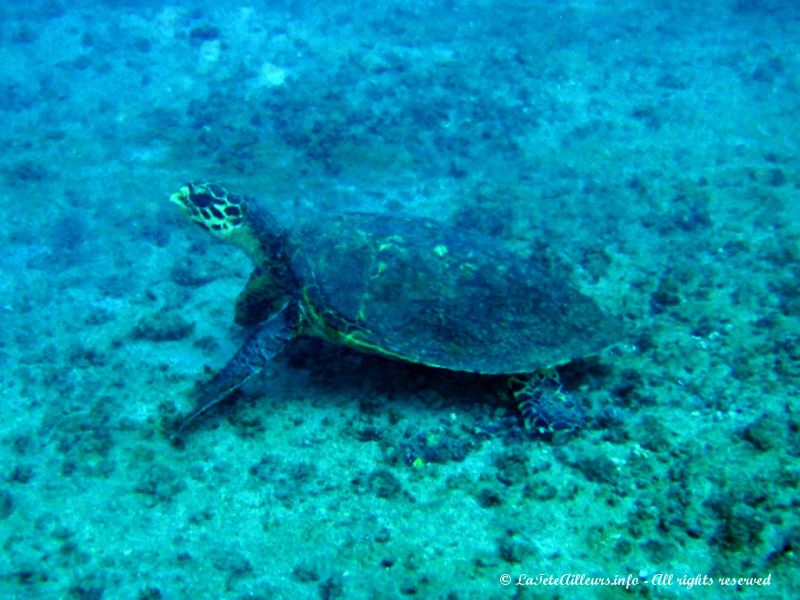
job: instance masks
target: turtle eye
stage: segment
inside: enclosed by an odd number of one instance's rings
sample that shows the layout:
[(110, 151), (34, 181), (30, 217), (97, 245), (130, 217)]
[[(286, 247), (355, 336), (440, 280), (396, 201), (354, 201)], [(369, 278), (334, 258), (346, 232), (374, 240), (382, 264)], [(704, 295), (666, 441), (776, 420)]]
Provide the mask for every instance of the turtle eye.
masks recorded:
[(201, 192), (199, 193), (193, 193), (191, 196), (191, 200), (194, 205), (199, 208), (205, 208), (215, 203), (215, 199), (209, 194), (205, 192)]
[(223, 187), (217, 184), (210, 183), (205, 186), (205, 188), (210, 195), (217, 199), (224, 199), (228, 194), (227, 190)]

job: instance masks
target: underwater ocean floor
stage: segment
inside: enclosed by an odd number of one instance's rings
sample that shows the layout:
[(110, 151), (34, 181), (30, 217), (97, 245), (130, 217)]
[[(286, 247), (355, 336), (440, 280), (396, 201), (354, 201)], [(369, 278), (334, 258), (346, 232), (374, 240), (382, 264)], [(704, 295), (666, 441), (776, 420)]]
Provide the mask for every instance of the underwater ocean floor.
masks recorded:
[[(666, 598), (800, 598), (800, 108), (800, 10), (795, 3), (757, 0), (604, 2), (576, 1), (325, 2), (284, 0), (266, 3), (94, 1), (7, 3), (0, 6), (0, 105), (1, 371), (0, 598), (443, 598)], [(235, 300), (253, 269), (245, 256), (186, 223), (167, 197), (191, 179), (220, 181), (261, 199), (287, 223), (304, 214), (365, 210), (436, 219), (490, 236), (569, 282), (626, 323), (626, 338), (605, 352), (559, 367), (560, 382), (587, 414), (583, 429), (541, 434), (524, 428), (500, 381), (399, 363), (301, 339), (232, 401), (216, 408), (176, 448), (164, 437), (165, 424), (191, 408), (191, 387), (221, 367), (246, 337), (233, 320)]]

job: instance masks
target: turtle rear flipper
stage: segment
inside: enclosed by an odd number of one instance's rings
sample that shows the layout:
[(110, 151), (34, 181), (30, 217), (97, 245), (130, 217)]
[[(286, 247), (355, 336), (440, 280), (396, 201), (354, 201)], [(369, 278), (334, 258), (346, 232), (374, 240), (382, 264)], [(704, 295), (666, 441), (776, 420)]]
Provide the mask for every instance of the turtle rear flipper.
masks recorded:
[(281, 352), (293, 335), (287, 314), (288, 310), (286, 304), (284, 307), (256, 329), (244, 344), (223, 368), (209, 381), (200, 385), (195, 394), (196, 406), (192, 411), (178, 420), (175, 430), (169, 437), (172, 443), (179, 442), (183, 434), (198, 418), (237, 390), (252, 377), (260, 372), (272, 358)]
[(523, 418), (526, 429), (540, 435), (550, 434), (556, 431), (564, 431), (573, 432), (585, 426), (585, 413), (573, 396), (565, 391), (560, 384), (557, 371), (551, 368), (542, 370), (525, 376), (512, 376), (508, 383)]

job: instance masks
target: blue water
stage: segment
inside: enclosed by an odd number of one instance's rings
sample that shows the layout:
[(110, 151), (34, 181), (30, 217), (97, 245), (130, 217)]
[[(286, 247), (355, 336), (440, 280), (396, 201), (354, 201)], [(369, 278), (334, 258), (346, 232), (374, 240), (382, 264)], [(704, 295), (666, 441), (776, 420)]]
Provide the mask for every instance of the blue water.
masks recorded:
[[(753, 0), (605, 2), (588, 1), (287, 2), (26, 2), (0, 5), (0, 238), (2, 466), (0, 489), (0, 598), (507, 598), (515, 594), (591, 598), (622, 597), (622, 589), (654, 597), (733, 597), (800, 598), (798, 493), (800, 344), (800, 124), (800, 5), (788, 1)], [(176, 417), (192, 408), (192, 388), (222, 367), (249, 335), (233, 322), (235, 302), (254, 268), (245, 254), (189, 225), (167, 198), (190, 180), (219, 181), (262, 202), (286, 227), (308, 216), (368, 211), (431, 219), (484, 235), (552, 273), (625, 323), (623, 340), (603, 352), (558, 366), (555, 377), (586, 416), (579, 431), (526, 431), (501, 379), (434, 370), (300, 338), (229, 400), (208, 413), (176, 448), (164, 434)]]

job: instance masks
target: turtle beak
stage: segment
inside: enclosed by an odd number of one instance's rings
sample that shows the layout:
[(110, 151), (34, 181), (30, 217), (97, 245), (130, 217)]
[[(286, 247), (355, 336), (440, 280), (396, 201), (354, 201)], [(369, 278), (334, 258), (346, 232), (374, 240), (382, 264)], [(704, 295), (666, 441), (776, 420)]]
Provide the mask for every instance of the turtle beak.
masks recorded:
[(179, 206), (186, 216), (191, 217), (193, 212), (190, 210), (191, 202), (191, 191), (189, 185), (184, 185), (176, 192), (170, 195), (169, 201)]

